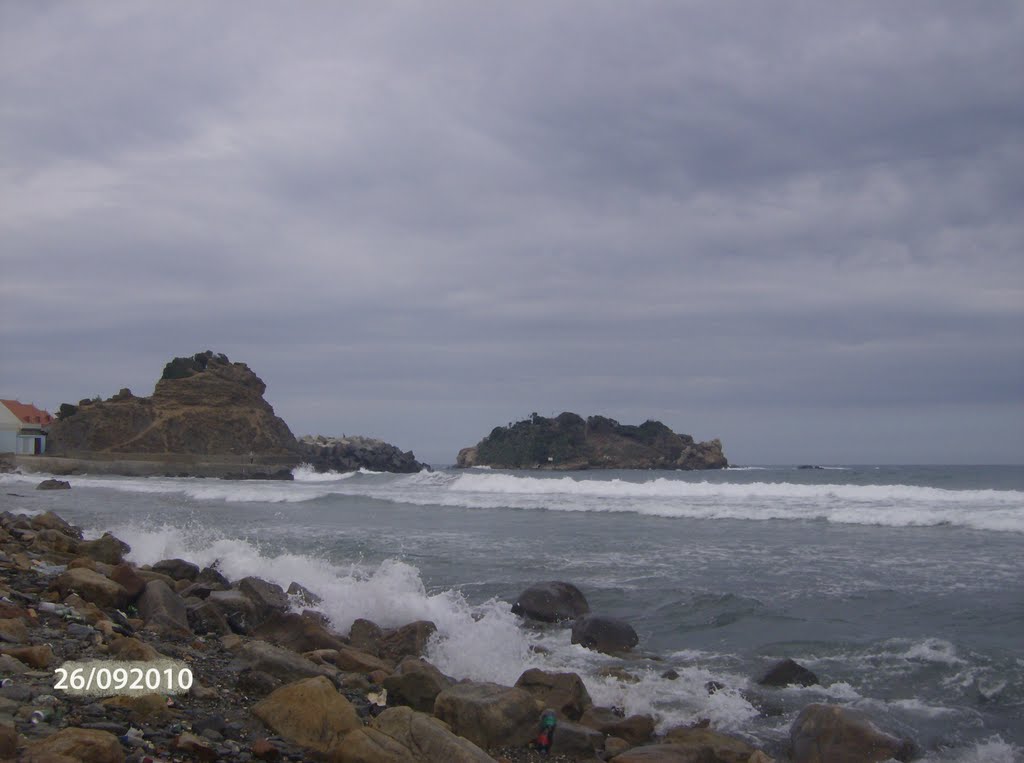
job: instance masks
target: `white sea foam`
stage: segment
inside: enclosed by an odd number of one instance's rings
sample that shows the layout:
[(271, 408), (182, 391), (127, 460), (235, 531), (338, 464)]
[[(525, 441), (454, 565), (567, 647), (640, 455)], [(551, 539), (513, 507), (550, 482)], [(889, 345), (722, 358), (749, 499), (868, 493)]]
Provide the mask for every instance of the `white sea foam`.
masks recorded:
[(1024, 749), (1016, 745), (1006, 742), (998, 735), (989, 739), (964, 748), (928, 753), (921, 759), (921, 763), (1021, 763), (1024, 759)]

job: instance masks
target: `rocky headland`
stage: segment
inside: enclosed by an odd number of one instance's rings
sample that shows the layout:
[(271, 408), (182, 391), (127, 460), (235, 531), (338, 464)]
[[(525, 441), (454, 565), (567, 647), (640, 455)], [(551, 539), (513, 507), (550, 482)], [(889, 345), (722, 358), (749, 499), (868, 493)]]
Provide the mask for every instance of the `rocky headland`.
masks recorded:
[(62, 404), (48, 434), (46, 459), (19, 459), (19, 465), (60, 473), (90, 470), (115, 474), (169, 474), (177, 476), (213, 476), (243, 478), (290, 478), (292, 468), (306, 462), (319, 471), (350, 471), (364, 468), (379, 471), (417, 471), (426, 467), (411, 454), (382, 441), (368, 438), (297, 438), (264, 398), (266, 384), (244, 363), (232, 362), (224, 355), (208, 351), (189, 357), (174, 358), (165, 367), (151, 397), (139, 397), (126, 388), (107, 399), (83, 399), (77, 404)]
[(595, 415), (585, 419), (574, 413), (565, 412), (554, 418), (541, 417), (535, 413), (529, 418), (510, 425), (497, 427), (475, 446), (462, 449), (458, 454), (456, 467), (486, 466), (501, 468), (573, 470), (582, 469), (665, 469), (688, 470), (727, 468), (728, 463), (719, 440), (697, 442), (689, 435), (675, 433), (661, 422), (649, 420), (638, 426), (624, 425), (610, 418)]
[[(367, 620), (355, 620), (347, 634), (339, 633), (317, 608), (320, 599), (297, 581), (286, 589), (254, 576), (230, 581), (217, 569), (174, 558), (141, 567), (125, 559), (130, 547), (108, 533), (94, 541), (53, 513), (28, 516), (4, 512), (0, 522), (0, 759), (49, 762), (323, 760), (344, 763), (474, 763), (541, 760), (628, 763), (771, 763), (770, 755), (703, 722), (655, 734), (655, 718), (595, 705), (579, 675), (526, 669), (513, 687), (458, 679), (444, 674), (423, 657), (437, 628), (425, 620), (386, 630)], [(790, 749), (775, 753), (794, 762), (908, 760), (914, 751), (909, 743), (878, 730), (869, 720), (837, 706), (813, 704), (805, 708), (790, 729)], [(66, 662), (187, 667), (195, 679), (187, 691), (97, 691), (83, 697), (55, 687)], [(522, 616), (547, 623), (576, 618), (573, 630), (622, 628), (623, 622), (596, 624), (582, 595), (572, 584), (550, 581), (525, 590), (514, 607)], [(550, 755), (541, 756), (532, 746), (542, 711), (556, 713), (557, 726)], [(818, 679), (784, 665), (773, 673), (777, 685)], [(634, 634), (611, 648), (629, 650), (635, 642)]]

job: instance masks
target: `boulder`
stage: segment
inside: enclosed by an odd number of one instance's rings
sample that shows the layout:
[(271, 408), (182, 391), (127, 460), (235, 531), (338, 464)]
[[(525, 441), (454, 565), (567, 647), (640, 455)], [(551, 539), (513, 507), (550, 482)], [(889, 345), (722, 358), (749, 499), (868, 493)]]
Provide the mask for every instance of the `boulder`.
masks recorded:
[(56, 578), (50, 587), (57, 590), (61, 597), (66, 597), (72, 593), (77, 593), (83, 600), (94, 603), (101, 608), (108, 609), (123, 609), (128, 603), (128, 593), (123, 586), (92, 570), (85, 568), (75, 568), (67, 570)]
[(739, 739), (705, 728), (678, 727), (670, 730), (665, 734), (665, 742), (690, 750), (694, 760), (706, 760), (712, 763), (747, 763), (755, 752), (754, 748)]
[(305, 654), (318, 662), (325, 661), (334, 665), (343, 671), (353, 673), (368, 674), (378, 670), (390, 674), (393, 669), (393, 665), (369, 654), (345, 645), (338, 649), (325, 649), (315, 650)]
[(524, 672), (516, 682), (515, 686), (526, 690), (538, 700), (541, 705), (552, 708), (563, 717), (575, 721), (593, 704), (589, 694), (581, 678), (576, 673), (553, 673), (534, 668)]
[(78, 540), (82, 540), (82, 533), (81, 529), (69, 523), (57, 514), (51, 511), (32, 517), (28, 526), (36, 530), (47, 529), (54, 529)]
[(414, 758), (410, 750), (388, 735), (371, 727), (355, 729), (345, 736), (340, 743), (330, 752), (329, 759), (335, 763), (419, 763), (420, 759)]
[(417, 621), (401, 627), (384, 632), (378, 640), (379, 657), (396, 663), (408, 656), (423, 656), (430, 638), (437, 630), (435, 624), (429, 621)]
[(199, 572), (199, 567), (195, 564), (179, 558), (164, 559), (151, 566), (152, 570), (167, 576), (175, 580), (185, 580), (194, 581)]
[(534, 737), (538, 720), (539, 709), (536, 700), (525, 690), (488, 683), (465, 682), (454, 685), (441, 692), (435, 700), (434, 715), (448, 724), (454, 733), (465, 737), (481, 748), (524, 745)]
[(371, 621), (361, 618), (355, 620), (350, 628), (349, 641), (352, 646), (363, 651), (379, 657), (380, 655), (378, 643), (384, 632), (380, 627)]
[(597, 752), (604, 748), (604, 735), (596, 730), (571, 721), (563, 721), (558, 722), (554, 735), (550, 752), (554, 756), (564, 756), (576, 760), (590, 760), (597, 757)]
[(288, 681), (298, 678), (323, 677), (332, 677), (337, 673), (337, 669), (326, 665), (318, 665), (290, 650), (261, 641), (254, 640), (243, 643), (237, 651), (234, 663), (239, 669), (246, 668), (267, 673), (273, 677)]
[(79, 554), (80, 541), (56, 529), (43, 529), (36, 532), (30, 547), (33, 551), (52, 552), (67, 554)]
[(38, 490), (53, 490), (70, 489), (71, 486), (69, 482), (63, 480), (51, 479), (46, 479), (39, 483), (36, 488)]
[(321, 649), (343, 649), (348, 647), (339, 636), (330, 632), (322, 625), (311, 618), (291, 612), (274, 612), (271, 616), (251, 632), (254, 637), (300, 652), (305, 652)]
[(413, 759), (419, 761), (444, 761), (448, 763), (494, 763), (494, 759), (468, 739), (456, 735), (443, 723), (427, 714), (415, 711), (408, 707), (388, 708), (371, 722), (371, 728), (385, 734), (411, 752)]
[(204, 583), (209, 585), (216, 590), (223, 590), (230, 587), (230, 582), (216, 567), (216, 561), (214, 565), (203, 568), (195, 578), (195, 583)]
[(26, 750), (26, 758), (31, 761), (42, 761), (57, 760), (63, 758), (80, 761), (84, 763), (123, 763), (125, 756), (119, 740), (114, 734), (104, 731), (71, 727), (63, 729), (44, 739), (31, 743)]
[(135, 569), (132, 565), (125, 563), (118, 563), (113, 569), (110, 575), (110, 579), (120, 584), (125, 588), (128, 598), (129, 603), (133, 602), (143, 593), (147, 581), (138, 575)]
[(149, 661), (165, 659), (164, 655), (160, 654), (154, 647), (133, 637), (120, 637), (112, 639), (108, 647), (109, 656), (118, 660), (129, 661)]
[(693, 752), (693, 750), (682, 745), (672, 744), (653, 744), (634, 747), (611, 758), (610, 763), (719, 763), (718, 759), (711, 757), (703, 757)]
[(322, 597), (315, 594), (299, 583), (292, 581), (285, 593), (292, 597), (296, 597), (302, 606), (311, 607), (315, 607), (322, 603)]
[(189, 624), (186, 606), (183, 600), (162, 581), (156, 580), (147, 583), (144, 592), (139, 598), (137, 604), (141, 616), (144, 620), (147, 629), (166, 634), (187, 636), (192, 634)]
[(639, 640), (635, 630), (627, 622), (614, 618), (595, 615), (586, 615), (575, 620), (572, 627), (571, 642), (599, 652), (610, 653), (626, 652), (636, 646)]
[(519, 595), (512, 607), (512, 613), (531, 619), (546, 622), (555, 622), (573, 620), (590, 612), (589, 604), (580, 590), (571, 584), (558, 581), (550, 581), (531, 585)]
[(29, 640), (29, 634), (28, 629), (23, 620), (16, 618), (11, 619), (0, 619), (0, 641), (12, 643), (27, 643)]
[(227, 619), (215, 605), (208, 601), (193, 601), (186, 603), (188, 623), (193, 632), (199, 635), (226, 635), (233, 632)]
[(590, 707), (579, 720), (580, 724), (597, 730), (604, 734), (622, 739), (632, 745), (643, 745), (652, 739), (655, 727), (653, 718), (648, 715), (634, 715), (627, 717), (620, 716), (610, 709), (603, 707)]
[(290, 604), (287, 595), (280, 586), (257, 577), (249, 576), (238, 581), (234, 587), (248, 597), (255, 606), (258, 622), (262, 622), (274, 614), (288, 611)]
[(325, 754), (339, 743), (348, 732), (360, 727), (361, 723), (354, 708), (348, 700), (337, 692), (330, 680), (322, 675), (297, 681), (278, 688), (251, 709), (255, 715), (277, 734), (291, 743)]
[(107, 531), (98, 539), (82, 542), (78, 551), (96, 561), (111, 565), (121, 565), (125, 556), (131, 550), (130, 546), (117, 538)]
[(232, 589), (220, 591), (214, 591), (207, 597), (206, 601), (217, 609), (236, 633), (247, 634), (258, 622), (257, 610), (256, 606), (245, 594), (238, 590)]
[(878, 729), (867, 717), (856, 711), (834, 705), (812, 704), (804, 708), (793, 723), (790, 730), (793, 763), (875, 763), (893, 758), (899, 761), (909, 761), (914, 755), (914, 745), (906, 740), (901, 740)]
[(454, 684), (453, 680), (443, 674), (434, 666), (421, 658), (405, 657), (393, 674), (384, 679), (383, 686), (388, 691), (388, 701), (390, 705), (406, 705), (419, 712), (432, 713), (437, 695)]
[(795, 684), (803, 686), (811, 686), (819, 683), (818, 677), (811, 671), (800, 665), (791, 659), (785, 659), (775, 665), (757, 682), (761, 685), (779, 687)]
[(54, 662), (55, 656), (51, 646), (47, 644), (21, 647), (3, 647), (0, 653), (7, 655), (16, 659), (32, 668), (39, 670), (45, 670)]

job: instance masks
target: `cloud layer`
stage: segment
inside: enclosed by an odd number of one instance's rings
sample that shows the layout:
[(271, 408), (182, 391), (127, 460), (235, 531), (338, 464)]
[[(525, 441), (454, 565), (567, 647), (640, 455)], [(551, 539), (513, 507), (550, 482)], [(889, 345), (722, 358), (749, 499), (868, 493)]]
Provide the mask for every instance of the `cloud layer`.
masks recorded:
[(145, 395), (168, 358), (209, 348), (250, 364), (268, 383), (268, 398), (296, 432), (358, 432), (384, 437), (434, 462), (447, 462), (494, 426), (536, 411), (603, 413), (633, 422), (652, 416), (701, 438), (720, 436), (736, 462), (1024, 462), (1024, 56), (1024, 9), (1012, 2), (970, 6), (957, 3), (674, 3), (641, 2), (323, 4), (287, 8), (275, 3), (0, 3), (0, 253), (4, 269), (0, 392), (48, 406), (129, 386)]

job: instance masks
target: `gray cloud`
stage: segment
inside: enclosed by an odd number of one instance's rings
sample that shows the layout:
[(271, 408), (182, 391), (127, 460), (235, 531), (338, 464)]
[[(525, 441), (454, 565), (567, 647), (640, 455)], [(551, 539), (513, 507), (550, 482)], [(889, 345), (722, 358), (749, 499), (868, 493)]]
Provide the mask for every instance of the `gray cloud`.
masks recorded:
[(656, 417), (699, 437), (722, 436), (734, 461), (1024, 461), (1024, 228), (1018, 219), (1024, 204), (1024, 14), (1015, 3), (715, 4), (653, 2), (480, 5), (472, 3), (326, 5), (287, 10), (270, 3), (168, 4), (0, 3), (0, 256), (4, 260), (1, 392), (49, 406), (127, 386), (146, 393), (169, 357), (210, 348), (249, 363), (269, 383), (268, 397), (296, 431), (373, 433), (441, 462), (494, 426), (533, 411), (603, 412), (628, 420)]

